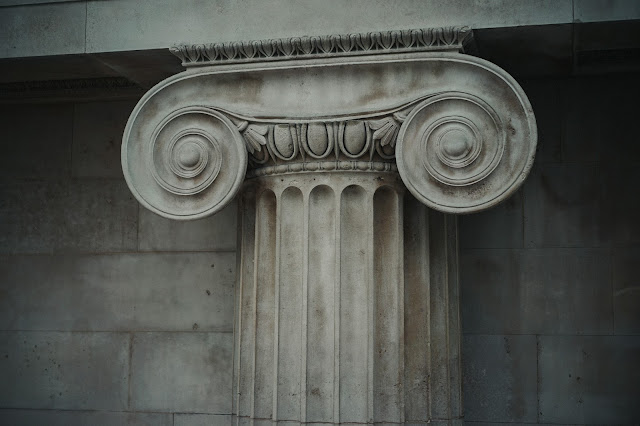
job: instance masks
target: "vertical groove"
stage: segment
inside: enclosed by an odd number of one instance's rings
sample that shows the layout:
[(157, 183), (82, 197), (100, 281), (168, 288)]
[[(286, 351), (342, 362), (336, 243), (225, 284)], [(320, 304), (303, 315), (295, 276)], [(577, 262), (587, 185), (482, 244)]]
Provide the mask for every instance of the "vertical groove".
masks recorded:
[(259, 195), (256, 225), (257, 240), (256, 245), (256, 314), (255, 318), (256, 336), (256, 342), (254, 354), (254, 369), (255, 373), (254, 392), (253, 418), (271, 419), (273, 414), (273, 382), (271, 378), (274, 366), (272, 345), (275, 337), (275, 316), (277, 312), (275, 308), (275, 291), (276, 283), (275, 278), (276, 256), (276, 212), (277, 206), (275, 194), (270, 190), (265, 190)]
[[(251, 381), (250, 385), (251, 389), (249, 406), (251, 419), (255, 419), (255, 402), (256, 380), (256, 355), (258, 339), (257, 337), (258, 327), (258, 320), (257, 316), (258, 310), (258, 288), (259, 282), (258, 267), (260, 256), (260, 244), (262, 243), (259, 232), (261, 231), (262, 227), (260, 221), (262, 213), (260, 206), (257, 206), (256, 210), (254, 228), (255, 242), (254, 240), (253, 273), (253, 292), (252, 296), (253, 306), (253, 347), (251, 353)], [(259, 200), (260, 196), (256, 198)]]
[(308, 295), (309, 299), (307, 313), (308, 335), (306, 356), (307, 360), (307, 381), (306, 386), (307, 422), (333, 422), (334, 415), (333, 402), (334, 385), (336, 381), (334, 375), (335, 338), (334, 321), (336, 308), (334, 304), (334, 280), (336, 255), (335, 234), (335, 193), (330, 187), (322, 185), (312, 189), (309, 198), (309, 231), (307, 243), (308, 251)]
[(462, 389), (461, 348), (460, 307), (459, 283), (457, 217), (453, 215), (447, 215), (447, 226), (446, 230), (447, 246), (447, 261), (449, 290), (448, 307), (450, 311), (450, 328), (448, 334), (450, 351), (449, 356), (450, 379), (449, 384), (451, 389), (450, 412), (450, 418), (458, 418), (462, 417)]
[(343, 189), (340, 199), (340, 297), (341, 301), (340, 312), (340, 336), (339, 347), (340, 369), (340, 422), (351, 422), (362, 423), (368, 421), (368, 376), (369, 333), (370, 329), (368, 286), (370, 273), (369, 264), (371, 225), (369, 219), (372, 217), (368, 193), (362, 187), (353, 185)]
[(443, 377), (445, 385), (445, 397), (444, 401), (445, 407), (442, 411), (445, 415), (444, 419), (451, 419), (451, 403), (452, 399), (451, 378), (451, 354), (450, 337), (451, 329), (450, 306), (451, 276), (449, 268), (449, 255), (450, 243), (447, 232), (448, 226), (448, 216), (443, 213), (443, 230), (444, 234), (443, 239), (444, 259), (443, 296), (445, 301), (443, 305), (445, 309), (443, 313), (444, 317), (444, 329), (445, 351), (442, 355), (444, 359), (445, 370), (445, 376)]
[(277, 408), (279, 420), (300, 421), (301, 407), (301, 371), (303, 351), (300, 340), (300, 324), (302, 320), (302, 316), (303, 246), (304, 201), (302, 192), (296, 187), (290, 186), (284, 190), (281, 196), (281, 209), (278, 218), (280, 225), (280, 242), (278, 262), (280, 266), (278, 287), (279, 287), (279, 302), (278, 313), (280, 320), (278, 327), (278, 386), (277, 390), (278, 398)]
[(402, 309), (400, 298), (402, 291), (401, 270), (402, 262), (400, 246), (401, 236), (399, 229), (401, 222), (399, 214), (398, 195), (392, 188), (384, 186), (376, 190), (373, 200), (373, 268), (372, 281), (373, 303), (372, 307), (374, 332), (372, 336), (373, 340), (372, 390), (373, 400), (373, 422), (388, 422), (399, 423), (403, 417), (401, 413), (402, 363), (403, 354), (401, 350), (402, 346), (401, 324), (404, 319), (401, 315)]
[(431, 377), (431, 397), (432, 401), (431, 410), (432, 419), (446, 419), (448, 411), (448, 361), (447, 357), (448, 351), (446, 335), (447, 331), (447, 314), (445, 310), (447, 298), (446, 293), (446, 263), (444, 230), (444, 214), (430, 210), (429, 214), (430, 236), (430, 248), (429, 252), (430, 262), (431, 301), (430, 305), (431, 317), (429, 325), (431, 332)]
[(340, 411), (341, 413), (340, 396), (341, 389), (340, 384), (341, 371), (340, 368), (340, 358), (341, 348), (340, 343), (341, 335), (340, 330), (341, 324), (340, 320), (341, 312), (341, 262), (340, 258), (341, 254), (341, 228), (342, 224), (340, 204), (341, 191), (337, 191), (333, 196), (334, 205), (339, 207), (334, 208), (335, 226), (334, 257), (335, 261), (333, 293), (334, 297), (334, 366), (333, 389), (333, 420), (335, 424), (341, 422)]
[(276, 196), (276, 230), (275, 228), (276, 242), (275, 283), (274, 308), (274, 320), (273, 359), (273, 385), (272, 383), (273, 395), (272, 420), (276, 421), (279, 419), (278, 404), (278, 381), (279, 343), (280, 311), (279, 307), (280, 303), (280, 264), (279, 257), (281, 242), (281, 237), (282, 195), (281, 193)]
[(404, 273), (404, 235), (403, 231), (404, 225), (404, 193), (396, 195), (397, 221), (394, 231), (397, 237), (396, 242), (396, 249), (398, 252), (396, 268), (397, 268), (397, 295), (396, 304), (398, 312), (396, 318), (397, 335), (399, 340), (398, 345), (398, 369), (397, 373), (398, 409), (399, 421), (405, 423), (405, 396), (403, 383), (405, 367), (404, 357), (405, 351), (404, 326), (404, 296), (404, 284), (405, 280)]
[(404, 372), (405, 418), (406, 422), (426, 422), (430, 419), (429, 374), (429, 306), (430, 290), (429, 273), (429, 231), (427, 209), (412, 196), (406, 195), (404, 202), (403, 244), (404, 262), (404, 349), (405, 367)]
[(300, 329), (300, 379), (299, 383), (300, 405), (300, 412), (299, 416), (300, 422), (306, 422), (307, 416), (307, 362), (308, 358), (307, 347), (308, 319), (308, 302), (309, 258), (309, 216), (310, 212), (309, 203), (309, 194), (305, 193), (302, 200), (303, 204), (302, 231), (303, 236), (302, 241), (302, 293), (301, 298), (302, 304), (301, 308)]
[(457, 225), (454, 217), (430, 210), (430, 257), (432, 266), (430, 275), (431, 283), (431, 309), (432, 315), (430, 324), (431, 332), (432, 365), (431, 378), (433, 384), (432, 393), (433, 404), (432, 411), (433, 418), (440, 419), (450, 419), (459, 418), (461, 414), (461, 399), (459, 307), (457, 267)]
[(253, 379), (253, 372), (247, 357), (252, 356), (251, 337), (253, 321), (248, 317), (252, 312), (251, 308), (253, 295), (251, 286), (254, 282), (254, 275), (255, 217), (255, 193), (251, 191), (246, 191), (243, 198), (244, 208), (241, 213), (242, 241), (242, 254), (240, 262), (237, 304), (238, 308), (237, 319), (238, 323), (237, 354), (235, 360), (237, 364), (237, 375), (236, 394), (237, 402), (236, 411), (238, 416), (248, 416), (251, 412), (251, 406), (247, 406), (250, 402), (249, 398), (254, 387), (249, 382), (249, 378)]
[(374, 266), (374, 216), (373, 201), (374, 191), (367, 193), (365, 212), (366, 216), (367, 254), (367, 260), (366, 271), (369, 272), (366, 276), (367, 318), (368, 316), (367, 355), (367, 370), (368, 374), (367, 381), (367, 422), (373, 422), (374, 416), (374, 377), (375, 359), (374, 355), (375, 345), (375, 336), (376, 328), (374, 316), (375, 306), (375, 283), (373, 270)]

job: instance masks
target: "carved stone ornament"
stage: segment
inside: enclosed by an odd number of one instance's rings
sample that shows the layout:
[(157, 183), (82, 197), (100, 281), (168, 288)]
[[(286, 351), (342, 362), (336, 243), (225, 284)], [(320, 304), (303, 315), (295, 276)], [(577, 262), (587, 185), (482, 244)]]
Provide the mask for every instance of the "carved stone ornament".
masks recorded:
[(158, 84), (138, 102), (125, 129), (121, 157), (126, 179), (137, 200), (156, 213), (174, 219), (199, 218), (219, 211), (243, 188), (238, 200), (238, 254), (234, 332), (232, 410), (234, 424), (463, 424), (456, 216), (444, 213), (467, 213), (485, 209), (505, 199), (522, 183), (531, 168), (537, 139), (534, 115), (522, 88), (504, 71), (483, 59), (461, 54), (468, 28), (397, 31), (178, 47), (172, 49), (189, 69)]
[(177, 47), (171, 49), (190, 69), (159, 83), (140, 100), (129, 120), (123, 137), (122, 160), (125, 178), (136, 198), (148, 209), (171, 219), (196, 219), (218, 212), (237, 194), (244, 180), (269, 175), (331, 171), (345, 173), (373, 171), (399, 173), (407, 188), (423, 203), (441, 212), (468, 213), (486, 209), (505, 199), (519, 187), (532, 167), (537, 137), (535, 119), (527, 97), (513, 78), (500, 68), (480, 58), (459, 53), (469, 32), (466, 28), (414, 30)]

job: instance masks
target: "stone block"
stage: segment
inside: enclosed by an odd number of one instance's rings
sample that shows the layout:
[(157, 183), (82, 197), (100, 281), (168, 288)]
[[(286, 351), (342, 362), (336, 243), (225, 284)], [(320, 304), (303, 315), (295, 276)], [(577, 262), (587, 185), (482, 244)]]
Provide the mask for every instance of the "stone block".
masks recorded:
[(137, 246), (137, 204), (123, 181), (87, 180), (82, 181), (36, 182), (24, 182), (0, 185), (0, 252), (5, 253), (89, 252), (114, 252), (135, 250)]
[(168, 51), (168, 48), (159, 49), (128, 51), (94, 53), (89, 56), (96, 59), (121, 75), (147, 89), (152, 87), (156, 84), (165, 79), (184, 70), (179, 59)]
[(613, 247), (630, 246), (636, 246), (640, 245), (640, 199), (637, 194), (640, 183), (640, 164), (620, 164), (613, 161), (601, 167), (602, 180), (600, 190), (602, 198), (604, 220), (602, 227), (608, 241)]
[[(0, 105), (0, 121), (3, 131), (3, 154), (0, 158), (0, 178), (2, 182), (26, 178), (55, 178), (68, 177), (70, 174), (73, 109), (71, 104), (58, 104), (54, 105)], [(34, 125), (34, 117), (37, 117), (37, 125)]]
[[(526, 94), (532, 101), (529, 88), (520, 80), (527, 78), (539, 79), (544, 76), (561, 76), (568, 75), (572, 72), (573, 62), (572, 57), (573, 47), (572, 43), (573, 25), (568, 24), (560, 25), (537, 25), (510, 27), (479, 28), (474, 26), (474, 40), (481, 57), (501, 67), (515, 77), (522, 84)], [(537, 117), (539, 111), (534, 104), (533, 109)], [(542, 82), (547, 80), (536, 80)], [(539, 155), (542, 150), (538, 150)]]
[(63, 2), (67, 0), (0, 0), (0, 5), (1, 7), (21, 5), (36, 4)]
[(569, 79), (568, 90), (567, 117), (563, 150), (565, 162), (599, 162), (606, 165), (612, 162), (616, 164), (632, 162), (640, 155), (640, 148), (635, 141), (634, 127), (628, 124), (636, 121), (636, 105), (640, 90), (640, 85), (634, 75), (621, 75), (614, 79), (603, 77), (588, 77)]
[(618, 249), (613, 251), (612, 258), (613, 280), (614, 326), (614, 334), (623, 335), (627, 335), (640, 334), (640, 286), (637, 267), (640, 256), (640, 248), (630, 248), (628, 249)]
[(135, 324), (134, 330), (186, 330), (231, 332), (233, 328), (234, 290), (236, 257), (234, 253), (185, 253), (173, 254), (151, 255), (139, 258), (146, 260), (136, 265), (137, 283), (131, 282), (136, 288)]
[(524, 186), (524, 231), (525, 247), (596, 247), (606, 245), (609, 239), (601, 192), (601, 174), (595, 165), (567, 164), (536, 165)]
[[(90, 55), (59, 55), (53, 56), (22, 58), (14, 58), (2, 60), (2, 66), (0, 70), (0, 83), (6, 83), (35, 81), (89, 79), (118, 76), (115, 72)], [(25, 105), (21, 103), (25, 98), (20, 98), (21, 104), (14, 104), (8, 111), (17, 107), (30, 108), (42, 107), (47, 104), (35, 104)], [(57, 109), (63, 107), (72, 108), (72, 104), (62, 104), (56, 99), (55, 105), (49, 105)], [(35, 131), (38, 127), (32, 126)], [(31, 97), (32, 93), (26, 95)]]
[(509, 198), (497, 206), (483, 212), (467, 215), (460, 215), (459, 220), (459, 233), (460, 245), (461, 249), (472, 248), (523, 248), (523, 227), (522, 190), (515, 193)]
[(131, 400), (132, 408), (139, 411), (149, 411), (195, 413), (230, 414), (231, 410), (232, 348), (233, 333), (201, 333), (135, 333), (133, 341), (131, 387)]
[(128, 117), (137, 102), (133, 100), (80, 103), (74, 105), (73, 146), (72, 168), (74, 177), (89, 177), (122, 178), (123, 174), (122, 169), (120, 148), (125, 127)]
[(505, 422), (536, 422), (536, 336), (468, 335), (463, 337), (463, 364), (465, 420), (474, 421)]
[[(600, 78), (578, 78), (568, 81), (568, 98), (566, 114), (566, 124), (563, 148), (565, 161), (572, 162), (593, 162), (598, 161), (602, 147), (607, 143), (602, 143), (603, 129), (607, 114), (602, 114), (602, 110), (594, 107), (594, 102), (601, 103), (605, 102), (607, 86), (611, 84), (609, 80), (605, 81)], [(608, 112), (614, 105), (606, 105)]]
[(540, 336), (539, 341), (539, 417), (541, 422), (581, 424), (635, 424), (640, 418), (640, 371), (637, 366), (640, 355), (640, 336)]
[(69, 411), (47, 410), (24, 410), (4, 409), (0, 411), (0, 424), (15, 426), (32, 426), (36, 425), (59, 426), (167, 426), (173, 426), (172, 414), (150, 413), (141, 413), (94, 411)]
[(0, 406), (8, 408), (105, 410), (118, 411), (127, 409), (130, 335), (122, 333), (44, 332), (4, 331), (0, 333), (0, 375), (3, 379), (0, 385)]
[[(476, 426), (524, 426), (531, 425), (531, 423), (509, 422), (483, 422), (469, 421), (465, 420), (463, 424), (468, 424)], [(537, 425), (560, 426), (573, 426), (571, 425), (561, 424), (539, 423), (534, 423)]]
[(522, 86), (530, 101), (536, 116), (538, 131), (538, 143), (535, 161), (539, 163), (550, 163), (562, 161), (562, 143), (567, 103), (567, 93), (568, 79), (537, 79), (522, 81)]
[(605, 2), (597, 0), (574, 0), (574, 22), (581, 22), (608, 21), (615, 21), (636, 19), (640, 19), (640, 4), (633, 0), (609, 0)]
[(461, 277), (461, 306), (463, 333), (492, 334), (610, 334), (613, 330), (613, 320), (609, 254), (607, 249), (553, 249), (539, 250), (526, 249), (522, 250), (466, 250), (461, 253), (460, 273)]
[(174, 414), (174, 426), (228, 426), (232, 424), (231, 415), (219, 415), (197, 414)]
[(234, 201), (215, 215), (202, 219), (187, 221), (177, 221), (164, 218), (142, 207), (140, 208), (139, 249), (145, 251), (171, 251), (175, 250), (196, 251), (203, 250), (232, 251), (236, 249), (237, 231), (237, 203)]
[(186, 254), (133, 254), (78, 256), (22, 256), (0, 257), (0, 329), (43, 330), (172, 330), (231, 331), (233, 319), (233, 289), (235, 274), (235, 256), (231, 253), (190, 253)]
[(3, 8), (0, 18), (0, 38), (3, 42), (0, 47), (0, 57), (6, 58), (13, 57), (40, 56), (85, 53), (86, 5), (82, 2), (64, 2), (66, 3), (10, 7)]
[[(490, 2), (469, 2), (455, 1), (443, 2), (412, 0), (394, 4), (381, 0), (334, 0), (323, 2), (292, 3), (284, 0), (272, 1), (267, 8), (260, 0), (251, 0), (238, 7), (219, 1), (203, 3), (196, 0), (175, 1), (171, 0), (136, 1), (136, 14), (131, 13), (131, 2), (127, 0), (113, 0), (108, 2), (88, 2), (87, 7), (87, 19), (86, 52), (97, 52), (165, 48), (176, 43), (200, 43), (263, 39), (309, 35), (340, 34), (387, 30), (474, 24), (476, 28), (562, 23), (572, 22), (572, 0), (502, 0)], [(114, 22), (118, 23), (116, 31), (113, 26)]]

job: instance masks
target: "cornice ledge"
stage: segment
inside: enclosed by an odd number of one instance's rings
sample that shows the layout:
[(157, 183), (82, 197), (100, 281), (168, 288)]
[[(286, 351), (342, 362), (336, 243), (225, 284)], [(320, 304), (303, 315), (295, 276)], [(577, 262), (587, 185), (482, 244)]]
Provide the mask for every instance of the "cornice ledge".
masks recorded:
[(182, 65), (188, 68), (193, 67), (227, 64), (335, 57), (414, 52), (428, 52), (439, 51), (464, 52), (464, 47), (471, 38), (471, 28), (464, 26), (452, 27), (400, 30), (337, 35), (308, 36), (250, 41), (203, 44), (184, 44), (171, 47), (170, 51), (182, 61)]

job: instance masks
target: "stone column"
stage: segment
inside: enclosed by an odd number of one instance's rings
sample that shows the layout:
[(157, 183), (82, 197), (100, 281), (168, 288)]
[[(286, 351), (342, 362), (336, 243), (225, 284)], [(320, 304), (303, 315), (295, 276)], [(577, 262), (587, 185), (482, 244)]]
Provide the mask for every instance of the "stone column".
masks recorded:
[(455, 217), (427, 209), (406, 192), (396, 172), (368, 171), (351, 172), (329, 171), (261, 177), (249, 180), (241, 198), (240, 218), (241, 248), (239, 268), (234, 384), (236, 397), (234, 410), (241, 424), (250, 419), (321, 423), (414, 423), (461, 418), (460, 352)]
[(532, 164), (536, 141), (535, 120), (526, 96), (511, 77), (493, 64), (460, 53), (468, 30), (448, 28), (177, 47), (173, 50), (190, 70), (164, 81), (141, 99), (128, 122), (123, 141), (122, 160), (128, 184), (143, 206), (172, 219), (193, 219), (216, 213), (240, 191), (238, 278), (235, 326), (233, 412), (236, 423), (340, 424), (345, 423), (462, 423), (456, 213), (469, 213), (491, 207), (509, 196), (523, 182)]

